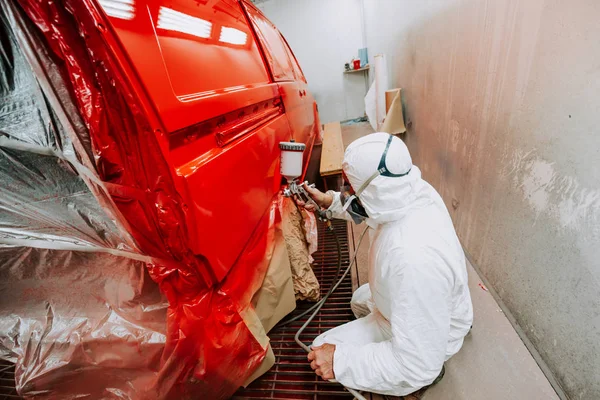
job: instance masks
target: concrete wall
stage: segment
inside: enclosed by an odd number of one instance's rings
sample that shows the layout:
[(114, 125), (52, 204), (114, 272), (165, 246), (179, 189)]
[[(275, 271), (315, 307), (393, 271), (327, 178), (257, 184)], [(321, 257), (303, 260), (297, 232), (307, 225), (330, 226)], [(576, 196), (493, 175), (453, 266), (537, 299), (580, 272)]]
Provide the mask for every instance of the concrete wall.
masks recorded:
[(600, 399), (600, 131), (600, 2), (596, 0), (463, 0), (423, 1), (405, 0), (365, 1), (367, 43), (371, 55), (382, 51), (388, 55), (392, 85), (403, 87), (410, 128), (406, 139), (416, 164), (422, 168), (425, 178), (440, 191), (451, 213), (461, 240), (474, 261), (498, 293), (570, 397), (574, 399)]
[(307, 79), (309, 87), (315, 98), (319, 107), (321, 122), (340, 121), (364, 116), (365, 81), (363, 73), (343, 74), (345, 63), (358, 56), (358, 49), (363, 47), (363, 40), (360, 13), (360, 0), (271, 0), (256, 4), (265, 14), (282, 32), (296, 56)]

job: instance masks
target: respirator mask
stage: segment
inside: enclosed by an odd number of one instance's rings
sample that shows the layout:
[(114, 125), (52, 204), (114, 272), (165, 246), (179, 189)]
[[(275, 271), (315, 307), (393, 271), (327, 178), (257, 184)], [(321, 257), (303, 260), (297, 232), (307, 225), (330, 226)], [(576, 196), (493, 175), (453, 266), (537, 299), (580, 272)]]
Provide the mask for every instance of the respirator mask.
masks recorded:
[(409, 169), (406, 173), (398, 174), (391, 173), (387, 168), (385, 160), (386, 162), (387, 153), (393, 139), (393, 135), (390, 135), (376, 171), (362, 184), (358, 191), (354, 192), (348, 182), (344, 182), (344, 184), (340, 189), (340, 199), (343, 210), (347, 212), (355, 223), (359, 224), (369, 217), (364, 207), (360, 201), (359, 196), (377, 176), (381, 176), (394, 178), (406, 176), (410, 173), (411, 169)]

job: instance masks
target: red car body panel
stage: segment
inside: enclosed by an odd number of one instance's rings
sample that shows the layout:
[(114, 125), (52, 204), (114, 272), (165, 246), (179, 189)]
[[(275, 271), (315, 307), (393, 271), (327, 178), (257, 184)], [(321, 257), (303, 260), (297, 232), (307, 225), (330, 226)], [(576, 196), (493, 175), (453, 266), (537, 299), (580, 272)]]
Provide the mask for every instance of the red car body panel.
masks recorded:
[(164, 128), (165, 156), (179, 184), (188, 205), (188, 223), (191, 247), (195, 253), (206, 258), (217, 280), (223, 279), (239, 255), (280, 186), (278, 142), (293, 139), (307, 144), (306, 165), (318, 128), (314, 100), (308, 91), (306, 81), (294, 56), (279, 32), (251, 3), (233, 0), (198, 2), (188, 0), (170, 1), (142, 0), (135, 2), (133, 11), (123, 19), (106, 7), (105, 11), (123, 49), (122, 62), (132, 65)]

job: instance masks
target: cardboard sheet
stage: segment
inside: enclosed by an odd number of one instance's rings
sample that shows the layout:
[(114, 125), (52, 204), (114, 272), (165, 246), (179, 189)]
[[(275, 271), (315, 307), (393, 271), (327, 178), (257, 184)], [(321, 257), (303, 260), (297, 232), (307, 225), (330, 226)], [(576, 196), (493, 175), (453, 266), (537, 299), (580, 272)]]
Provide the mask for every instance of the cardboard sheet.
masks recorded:
[(278, 230), (276, 234), (275, 247), (271, 261), (261, 287), (257, 292), (252, 299), (252, 303), (259, 318), (263, 325), (266, 332), (270, 331), (274, 326), (288, 314), (295, 309), (296, 305), (291, 267), (288, 253), (282, 232)]
[(386, 99), (387, 113), (381, 131), (393, 134), (400, 134), (406, 132), (402, 107), (401, 92), (401, 88), (386, 91)]
[[(289, 257), (283, 236), (280, 230), (277, 230), (275, 242), (275, 247), (271, 261), (268, 270), (261, 287), (252, 299), (252, 304), (264, 328), (267, 333), (271, 329), (288, 314), (295, 309), (296, 305)], [(246, 381), (243, 385), (245, 387), (268, 371), (275, 364), (275, 357), (270, 344), (267, 354), (259, 367)]]

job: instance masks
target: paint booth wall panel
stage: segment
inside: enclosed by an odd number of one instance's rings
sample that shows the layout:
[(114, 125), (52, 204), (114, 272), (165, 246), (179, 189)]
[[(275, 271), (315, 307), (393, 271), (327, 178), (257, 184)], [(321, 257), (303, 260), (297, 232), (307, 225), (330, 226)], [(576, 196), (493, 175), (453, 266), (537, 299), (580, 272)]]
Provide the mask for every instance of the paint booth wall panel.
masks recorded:
[(506, 304), (571, 398), (582, 399), (600, 398), (600, 307), (600, 100), (600, 3), (594, 0), (577, 0), (568, 4), (557, 0), (455, 0), (433, 1), (390, 0), (365, 3), (366, 36), (370, 54), (383, 52), (388, 55), (391, 84), (402, 87), (409, 130), (407, 141), (416, 165), (420, 166), (426, 179), (438, 189), (450, 211), (464, 246)]

